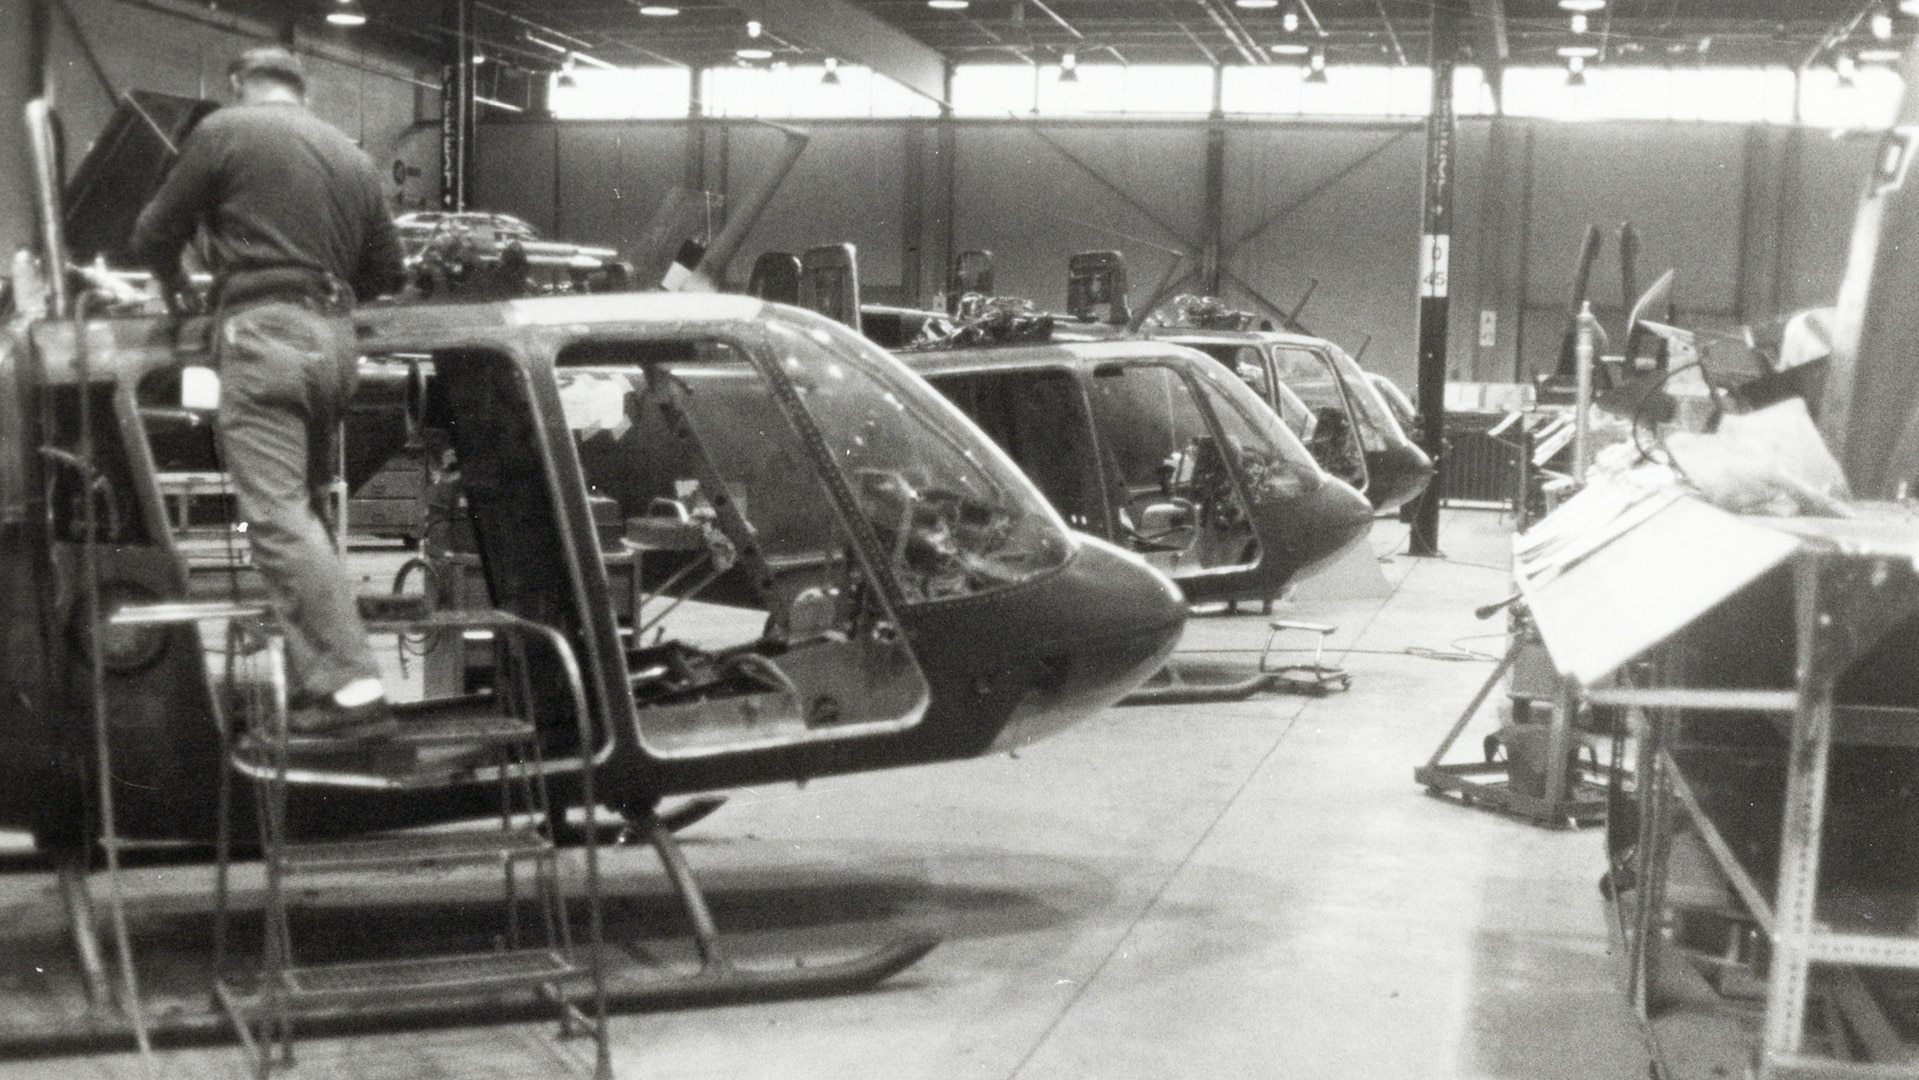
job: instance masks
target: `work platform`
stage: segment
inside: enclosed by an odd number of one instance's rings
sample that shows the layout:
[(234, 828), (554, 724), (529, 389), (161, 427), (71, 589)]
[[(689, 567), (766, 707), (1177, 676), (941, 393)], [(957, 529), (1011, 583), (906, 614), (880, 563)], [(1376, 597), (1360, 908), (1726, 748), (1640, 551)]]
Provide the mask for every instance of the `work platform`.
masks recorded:
[[(1374, 540), (1390, 595), (1339, 598), (1310, 583), (1274, 613), (1338, 627), (1325, 656), (1353, 674), (1351, 690), (1322, 697), (1261, 694), (1235, 704), (1117, 708), (1009, 757), (733, 791), (727, 807), (680, 835), (741, 963), (846, 956), (892, 933), (938, 935), (943, 944), (870, 992), (711, 1009), (621, 1010), (621, 981), (695, 963), (682, 917), (650, 851), (604, 848), (608, 934), (633, 966), (610, 986), (618, 1074), (668, 1080), (729, 1075), (842, 1080), (850, 1077), (1159, 1080), (1176, 1077), (1540, 1080), (1644, 1080), (1648, 1059), (1630, 1009), (1597, 883), (1605, 864), (1602, 830), (1553, 831), (1433, 800), (1407, 779), (1485, 678), (1503, 645), (1499, 623), (1474, 620), (1471, 610), (1506, 595), (1507, 524), (1489, 511), (1447, 512), (1438, 561), (1404, 558), (1404, 526), (1378, 522)], [(349, 1038), (305, 1036), (297, 1076), (561, 1077), (549, 1022), (525, 1021)], [(207, 868), (143, 867), (130, 873), (180, 935), (208, 932)], [(1255, 662), (1271, 620), (1244, 608), (1192, 619), (1182, 648), (1205, 660)], [(346, 907), (321, 914), (362, 933), (392, 915), (396, 934), (435, 929), (461, 911), (460, 874), (420, 874), (421, 909), (360, 920)], [(37, 947), (57, 955), (58, 908), (50, 873), (0, 876), (0, 923), (38, 919)], [(0, 1060), (0, 1080), (142, 1076), (138, 1058), (124, 1054), (92, 1060)], [(245, 1075), (246, 1062), (231, 1044), (160, 1052), (164, 1074), (218, 1080)], [(0, 955), (0, 1024), (49, 977), (11, 952)], [(144, 899), (129, 905), (144, 936)]]

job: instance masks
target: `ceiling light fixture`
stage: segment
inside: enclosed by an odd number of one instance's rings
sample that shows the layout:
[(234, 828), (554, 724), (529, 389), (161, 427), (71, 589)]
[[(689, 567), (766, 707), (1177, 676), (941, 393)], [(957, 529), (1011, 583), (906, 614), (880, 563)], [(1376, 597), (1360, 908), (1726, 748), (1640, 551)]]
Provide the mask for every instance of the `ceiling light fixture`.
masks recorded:
[(325, 18), (329, 24), (345, 27), (355, 27), (364, 25), (368, 19), (356, 0), (339, 0), (338, 6), (328, 12)]
[(1854, 87), (1857, 71), (1857, 61), (1851, 54), (1842, 52), (1835, 56), (1833, 64), (1838, 87), (1849, 89)]
[(966, 10), (970, 5), (968, 0), (928, 0), (928, 6), (933, 9), (947, 11), (957, 11)]
[(1563, 58), (1584, 60), (1596, 58), (1599, 54), (1599, 49), (1593, 46), (1574, 45), (1570, 46), (1562, 46), (1557, 49), (1557, 55)]
[(825, 70), (821, 80), (821, 86), (837, 87), (841, 85), (841, 78), (837, 70), (838, 60), (832, 57), (826, 57), (824, 61)]
[(1558, 0), (1558, 6), (1564, 11), (1579, 13), (1589, 13), (1603, 10), (1606, 5), (1606, 0)]
[(1235, 6), (1245, 9), (1254, 10), (1263, 10), (1278, 7), (1280, 0), (1234, 0)]
[(556, 79), (555, 84), (558, 88), (567, 89), (573, 89), (578, 86), (575, 74), (575, 59), (569, 55), (559, 72)]
[(1919, 0), (1899, 0), (1898, 7), (1899, 11), (1904, 14), (1919, 16)]
[(1584, 12), (1576, 12), (1571, 14), (1570, 21), (1571, 32), (1576, 35), (1585, 34), (1589, 28), (1589, 18)]
[(1857, 55), (1857, 61), (1865, 63), (1897, 63), (1901, 56), (1900, 50), (1889, 48), (1861, 49)]
[(1874, 10), (1871, 14), (1869, 20), (1869, 26), (1870, 32), (1874, 39), (1883, 42), (1888, 41), (1893, 37), (1894, 26), (1891, 13), (1886, 9), (1882, 7)]
[(754, 19), (749, 19), (745, 25), (746, 33), (749, 38), (754, 39), (760, 38), (763, 32), (763, 24), (760, 20)]
[(1583, 57), (1573, 56), (1568, 59), (1568, 73), (1566, 81), (1567, 86), (1573, 88), (1579, 88), (1587, 85), (1585, 70), (1585, 61)]
[(772, 50), (762, 47), (748, 46), (737, 49), (735, 55), (742, 60), (753, 61), (770, 60), (773, 54)]
[(640, 15), (657, 18), (674, 17), (680, 14), (680, 8), (673, 6), (661, 4), (644, 4), (638, 8)]
[(1303, 81), (1307, 83), (1323, 84), (1328, 82), (1326, 70), (1326, 56), (1323, 46), (1311, 49), (1308, 65), (1308, 69)]
[(1309, 46), (1303, 43), (1295, 42), (1281, 42), (1269, 46), (1269, 50), (1277, 55), (1300, 56), (1308, 54), (1311, 50)]
[(1078, 83), (1076, 52), (1068, 51), (1063, 53), (1060, 58), (1060, 68), (1059, 81), (1063, 83)]

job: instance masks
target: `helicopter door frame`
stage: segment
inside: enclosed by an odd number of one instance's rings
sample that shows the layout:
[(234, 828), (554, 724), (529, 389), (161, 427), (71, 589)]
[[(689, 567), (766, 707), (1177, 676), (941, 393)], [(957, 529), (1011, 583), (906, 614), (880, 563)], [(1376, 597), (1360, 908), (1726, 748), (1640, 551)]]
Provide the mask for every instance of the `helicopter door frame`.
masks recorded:
[[(1188, 368), (1165, 356), (1144, 356), (1101, 361), (1090, 375), (1099, 378), (1098, 370), (1110, 368), (1127, 369), (1155, 367), (1166, 370), (1186, 389), (1216, 446), (1222, 449), (1228, 445), (1223, 427), (1199, 381)], [(1177, 573), (1165, 571), (1177, 581), (1202, 577), (1244, 573), (1256, 567), (1264, 554), (1264, 543), (1255, 524), (1252, 537), (1261, 550), (1252, 560), (1225, 566), (1206, 567), (1195, 565), (1179, 567)], [(1250, 522), (1254, 521), (1252, 501), (1240, 463), (1222, 452), (1220, 456), (1242, 511)], [(1100, 464), (1102, 481), (1100, 487), (1109, 504), (1114, 537), (1120, 537), (1119, 515), (1123, 507), (1110, 505), (1112, 493), (1105, 482), (1107, 455), (1105, 440), (1095, 437), (1095, 448)], [(1087, 403), (1089, 419), (1094, 420), (1096, 436), (1098, 415), (1089, 399)]]
[[(1310, 355), (1323, 366), (1330, 379), (1346, 418), (1360, 473), (1360, 482), (1351, 486), (1363, 496), (1371, 486), (1371, 468), (1366, 459), (1368, 454), (1360, 429), (1362, 421), (1344, 376), (1328, 351), (1315, 345), (1271, 340), (1262, 351), (1270, 385), (1280, 385), (1277, 350), (1290, 349)], [(1271, 398), (1277, 395), (1275, 391), (1269, 393), (1267, 403), (1277, 414), (1280, 408)], [(1302, 437), (1302, 441), (1310, 446), (1310, 439)], [(1322, 463), (1321, 467), (1331, 474)]]
[[(908, 606), (901, 583), (881, 553), (884, 549), (870, 522), (857, 511), (858, 501), (797, 390), (775, 356), (774, 344), (760, 327), (683, 324), (663, 333), (637, 333), (623, 339), (638, 347), (679, 343), (711, 343), (728, 347), (760, 381), (806, 457), (825, 492), (839, 535), (848, 542), (855, 568), (873, 588), (880, 613), (871, 630), (876, 640), (901, 652), (912, 667), (917, 700), (899, 716), (887, 719), (816, 724), (809, 719), (798, 732), (776, 731), (724, 741), (687, 740), (686, 746), (662, 746), (661, 726), (689, 729), (699, 723), (690, 713), (733, 699), (720, 696), (697, 704), (643, 704), (636, 695), (624, 648), (619, 654), (636, 748), (651, 762), (666, 764), (898, 734), (919, 726), (931, 705), (932, 681), (906, 633), (901, 611)], [(698, 368), (702, 363), (680, 359), (605, 361), (562, 366), (557, 362), (568, 342), (556, 339), (549, 355), (556, 394), (559, 374), (569, 370), (631, 367), (645, 374), (649, 383), (663, 387), (673, 418), (667, 422), (695, 444), (692, 456), (706, 479), (718, 483), (725, 478), (700, 433), (702, 418), (684, 408), (685, 390), (675, 369)], [(773, 589), (772, 576), (752, 539), (756, 534), (752, 521), (728, 498), (719, 516), (720, 529), (739, 547), (743, 564), (760, 563), (764, 588)], [(777, 660), (730, 646), (722, 652), (730, 662), (751, 654), (757, 661), (746, 675), (770, 676), (784, 694), (798, 691)], [(768, 724), (749, 695), (738, 708), (742, 727)], [(588, 478), (570, 429), (566, 444), (584, 492)], [(608, 603), (601, 614), (618, 638), (618, 620)], [(798, 700), (802, 718), (810, 715), (811, 700)], [(649, 714), (655, 731), (649, 739)]]

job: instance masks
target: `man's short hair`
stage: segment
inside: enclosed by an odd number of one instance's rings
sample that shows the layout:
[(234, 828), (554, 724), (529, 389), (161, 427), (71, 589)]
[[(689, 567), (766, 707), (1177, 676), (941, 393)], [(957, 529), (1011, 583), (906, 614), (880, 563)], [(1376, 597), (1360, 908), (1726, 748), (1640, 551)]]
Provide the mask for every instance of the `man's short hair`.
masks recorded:
[(297, 56), (281, 46), (260, 46), (243, 51), (229, 66), (228, 73), (230, 77), (243, 81), (261, 79), (277, 82), (289, 87), (302, 95), (306, 93), (306, 79), (303, 67)]

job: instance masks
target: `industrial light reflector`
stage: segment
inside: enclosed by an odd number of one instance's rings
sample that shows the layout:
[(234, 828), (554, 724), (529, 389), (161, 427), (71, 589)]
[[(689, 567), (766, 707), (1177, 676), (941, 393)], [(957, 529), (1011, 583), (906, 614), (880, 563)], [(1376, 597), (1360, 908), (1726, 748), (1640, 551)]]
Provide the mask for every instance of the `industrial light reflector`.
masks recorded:
[(328, 12), (325, 18), (329, 24), (346, 27), (356, 27), (366, 24), (367, 18), (356, 0), (339, 0), (339, 5)]

